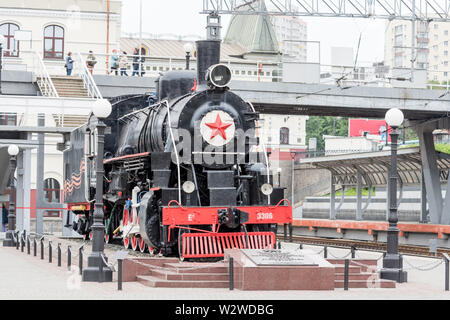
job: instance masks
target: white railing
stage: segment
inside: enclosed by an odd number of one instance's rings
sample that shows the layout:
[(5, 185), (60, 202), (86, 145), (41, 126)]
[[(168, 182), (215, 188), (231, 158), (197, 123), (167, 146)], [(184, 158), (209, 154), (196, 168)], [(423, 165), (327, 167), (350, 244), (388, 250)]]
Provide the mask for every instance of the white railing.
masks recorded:
[(103, 98), (91, 74), (86, 65), (85, 61), (80, 53), (77, 53), (77, 58), (75, 62), (76, 67), (78, 71), (78, 73), (80, 77), (83, 81), (84, 86), (88, 93), (88, 95), (94, 99), (101, 99)]
[(34, 73), (35, 73), (37, 83), (40, 89), (43, 96), (50, 97), (59, 97), (54, 85), (50, 77), (46, 67), (41, 57), (37, 51), (31, 51), (33, 58)]

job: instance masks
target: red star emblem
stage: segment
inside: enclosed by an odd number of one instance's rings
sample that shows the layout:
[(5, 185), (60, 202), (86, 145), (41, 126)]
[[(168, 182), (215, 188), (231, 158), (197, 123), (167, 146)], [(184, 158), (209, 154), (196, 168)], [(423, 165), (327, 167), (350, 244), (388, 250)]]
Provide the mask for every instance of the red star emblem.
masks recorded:
[(220, 134), (223, 139), (226, 140), (226, 135), (225, 130), (233, 124), (227, 124), (223, 123), (218, 113), (216, 119), (214, 123), (205, 123), (208, 127), (212, 129), (211, 138), (210, 137), (211, 140), (219, 134)]

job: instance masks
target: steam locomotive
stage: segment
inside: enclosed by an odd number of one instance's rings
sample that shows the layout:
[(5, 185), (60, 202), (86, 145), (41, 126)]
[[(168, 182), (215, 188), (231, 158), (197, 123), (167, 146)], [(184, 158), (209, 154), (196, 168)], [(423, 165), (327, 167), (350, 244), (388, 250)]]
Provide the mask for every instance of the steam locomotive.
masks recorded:
[[(167, 72), (156, 79), (156, 95), (147, 94), (117, 97), (111, 100), (112, 112), (103, 122), (108, 126), (104, 141), (104, 168), (103, 191), (105, 242), (122, 239), (124, 247), (166, 256), (177, 255), (181, 258), (197, 258), (222, 257), (227, 248), (274, 248), (277, 225), (292, 222), (292, 208), (284, 196), (284, 188), (273, 187), (267, 154), (258, 137), (258, 116), (252, 105), (229, 89), (232, 73), (226, 65), (220, 64), (220, 40), (196, 41), (197, 72), (187, 70)], [(93, 221), (95, 190), (95, 154), (96, 138), (95, 131), (87, 124), (74, 130), (71, 134), (70, 146), (64, 151), (65, 177), (64, 188), (65, 202), (76, 217), (72, 228), (85, 237), (90, 235)]]

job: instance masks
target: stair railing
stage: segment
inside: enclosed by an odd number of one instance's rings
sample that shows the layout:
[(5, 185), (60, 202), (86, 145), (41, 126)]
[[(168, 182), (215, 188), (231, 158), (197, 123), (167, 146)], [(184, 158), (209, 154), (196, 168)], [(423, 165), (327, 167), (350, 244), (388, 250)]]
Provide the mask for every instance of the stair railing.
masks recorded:
[(41, 57), (37, 51), (32, 51), (35, 69), (36, 80), (39, 88), (43, 96), (50, 97), (59, 97), (57, 92), (45, 65)]
[(91, 74), (86, 65), (85, 61), (80, 53), (77, 53), (78, 59), (77, 67), (81, 78), (83, 81), (84, 87), (87, 91), (89, 96), (93, 98), (94, 99), (103, 99), (102, 95), (99, 90)]

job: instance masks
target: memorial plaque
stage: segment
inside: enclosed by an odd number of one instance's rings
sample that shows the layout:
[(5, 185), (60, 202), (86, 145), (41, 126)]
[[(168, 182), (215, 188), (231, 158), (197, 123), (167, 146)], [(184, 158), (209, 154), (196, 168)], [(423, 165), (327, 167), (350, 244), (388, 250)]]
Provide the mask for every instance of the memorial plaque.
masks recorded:
[(308, 256), (298, 250), (291, 250), (275, 249), (242, 249), (242, 252), (253, 262), (257, 265), (270, 266), (280, 266), (284, 265), (289, 266), (297, 265), (306, 266), (314, 266), (318, 265)]

